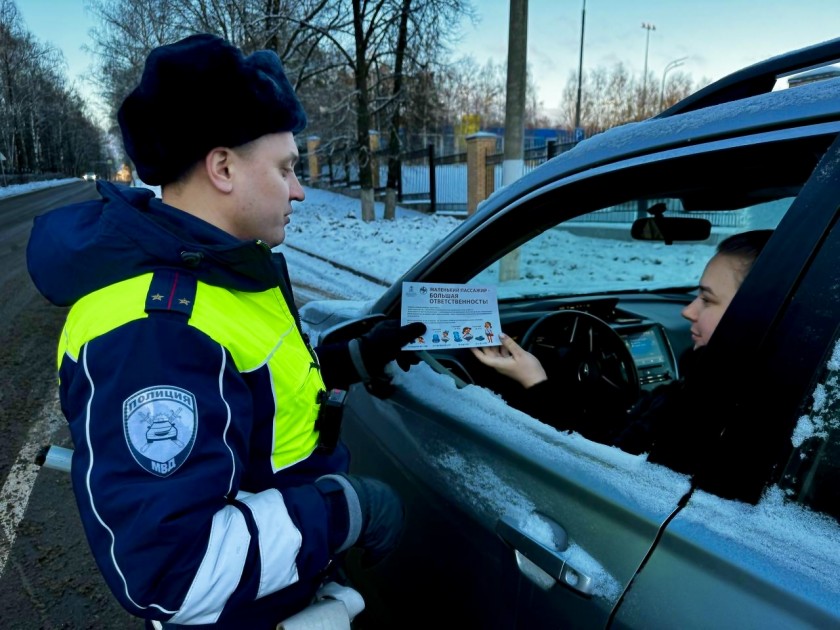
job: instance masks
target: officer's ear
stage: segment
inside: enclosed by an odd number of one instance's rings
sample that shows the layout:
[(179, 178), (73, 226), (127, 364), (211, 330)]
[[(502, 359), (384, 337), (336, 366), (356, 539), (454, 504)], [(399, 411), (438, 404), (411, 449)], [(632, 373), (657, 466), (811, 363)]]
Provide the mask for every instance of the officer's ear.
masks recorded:
[(233, 160), (234, 154), (229, 148), (223, 147), (216, 147), (208, 152), (204, 161), (204, 165), (207, 176), (212, 185), (221, 192), (226, 193), (230, 193), (233, 189)]

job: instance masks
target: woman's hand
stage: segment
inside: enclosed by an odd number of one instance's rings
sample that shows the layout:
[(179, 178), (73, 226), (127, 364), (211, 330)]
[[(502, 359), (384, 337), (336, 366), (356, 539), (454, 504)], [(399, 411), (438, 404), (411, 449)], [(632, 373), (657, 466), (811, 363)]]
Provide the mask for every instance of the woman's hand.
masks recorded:
[(519, 382), (523, 387), (528, 388), (547, 379), (546, 373), (538, 359), (532, 354), (525, 350), (506, 334), (500, 333), (499, 337), (502, 346), (489, 346), (478, 348), (471, 348), (472, 353), (480, 362), (496, 370), (500, 373)]

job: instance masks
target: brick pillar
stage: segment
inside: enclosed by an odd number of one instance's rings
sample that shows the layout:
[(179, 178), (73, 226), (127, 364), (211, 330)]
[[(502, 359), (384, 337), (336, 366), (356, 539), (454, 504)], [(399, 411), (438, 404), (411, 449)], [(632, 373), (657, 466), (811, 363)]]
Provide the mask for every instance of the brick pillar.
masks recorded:
[(307, 139), (307, 150), (309, 173), (309, 183), (317, 183), (320, 178), (320, 172), (319, 157), (317, 152), (320, 144), (320, 138), (317, 136), (309, 136)]
[(373, 130), (369, 130), (369, 143), (372, 177), (372, 185), (374, 189), (379, 188), (380, 185), (379, 160), (375, 153), (380, 150), (380, 135), (378, 131)]
[(487, 166), (487, 156), (496, 152), (497, 135), (485, 132), (479, 132), (466, 137), (467, 151), (468, 185), (467, 214), (470, 215), (474, 213), (479, 203), (488, 197), (494, 190), (493, 168)]

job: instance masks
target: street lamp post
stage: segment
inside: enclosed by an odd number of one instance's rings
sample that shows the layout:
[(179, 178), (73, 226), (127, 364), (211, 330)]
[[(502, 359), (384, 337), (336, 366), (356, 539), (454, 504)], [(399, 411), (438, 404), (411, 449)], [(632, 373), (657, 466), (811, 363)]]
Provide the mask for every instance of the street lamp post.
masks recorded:
[(580, 43), (579, 64), (578, 76), (577, 97), (575, 120), (575, 134), (577, 134), (577, 130), (580, 126), (581, 106), (582, 76), (582, 65), (583, 61), (584, 39), (585, 15), (586, 0), (583, 0)]
[(683, 57), (678, 59), (673, 60), (666, 65), (663, 71), (660, 93), (659, 105), (659, 109), (662, 110), (663, 106), (664, 98), (664, 91), (666, 76), (669, 71), (673, 69), (682, 65), (686, 61), (687, 57)]
[(646, 40), (645, 55), (643, 77), (643, 84), (641, 108), (642, 113), (644, 116), (646, 101), (647, 81), (648, 59), (650, 32), (651, 30), (655, 30), (655, 25), (649, 23), (643, 22), (641, 26), (646, 30)]

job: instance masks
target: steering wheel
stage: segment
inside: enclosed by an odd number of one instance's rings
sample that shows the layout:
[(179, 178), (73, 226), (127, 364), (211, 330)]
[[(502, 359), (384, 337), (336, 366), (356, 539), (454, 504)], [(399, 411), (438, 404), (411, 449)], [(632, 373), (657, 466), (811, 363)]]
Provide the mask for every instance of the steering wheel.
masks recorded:
[(586, 312), (571, 310), (553, 312), (542, 316), (531, 325), (522, 338), (520, 345), (538, 358), (542, 364), (550, 381), (556, 384), (559, 404), (573, 404), (576, 411), (583, 416), (594, 416), (622, 414), (640, 397), (640, 383), (634, 360), (623, 339), (606, 322)]

